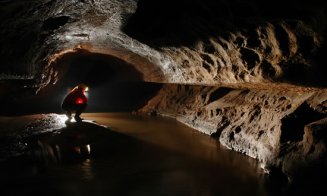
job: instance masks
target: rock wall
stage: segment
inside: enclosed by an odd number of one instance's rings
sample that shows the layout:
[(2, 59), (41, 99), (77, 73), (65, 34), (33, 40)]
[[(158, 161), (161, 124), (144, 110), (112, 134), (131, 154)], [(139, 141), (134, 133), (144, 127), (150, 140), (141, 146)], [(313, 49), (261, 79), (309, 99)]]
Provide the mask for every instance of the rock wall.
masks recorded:
[(0, 35), (1, 55), (6, 57), (2, 63), (1, 70), (1, 79), (34, 79), (34, 87), (38, 90), (55, 84), (59, 77), (60, 70), (57, 69), (56, 64), (59, 59), (73, 53), (78, 53), (88, 52), (108, 55), (114, 57), (121, 59), (127, 63), (131, 64), (144, 75), (144, 81), (161, 82), (166, 81), (165, 76), (173, 63), (172, 59), (146, 45), (141, 43), (137, 40), (131, 38), (120, 30), (127, 18), (136, 10), (136, 2), (132, 0), (114, 0), (110, 1), (92, 0), (78, 1), (80, 0), (32, 0), (27, 2), (9, 1), (1, 2), (0, 12), (1, 26)]
[(316, 161), (325, 156), (325, 150), (326, 146), (325, 139), (327, 111), (327, 91), (323, 90), (304, 88), (281, 87), (268, 89), (236, 89), (224, 87), (181, 85), (166, 84), (161, 90), (141, 111), (156, 114), (166, 115), (172, 117), (204, 133), (216, 138), (225, 146), (233, 150), (241, 152), (259, 160), (263, 163), (263, 167), (269, 171), (271, 167), (277, 167), (283, 170), (285, 174), (295, 175), (294, 170), (299, 169), (298, 165), (304, 165), (311, 161)]
[[(129, 1), (117, 0), (106, 1), (98, 0), (32, 0), (27, 2), (11, 1), (1, 1), (0, 13), (1, 25), (0, 35), (1, 55), (6, 57), (2, 63), (1, 70), (1, 79), (14, 78), (27, 78), (36, 80), (34, 85), (43, 88), (48, 85), (52, 85), (58, 79), (55, 61), (68, 53), (78, 53), (82, 50), (90, 52), (105, 54), (117, 57), (135, 66), (140, 72), (144, 73), (144, 80), (151, 82), (185, 83), (203, 85), (227, 85), (236, 84), (241, 87), (256, 84), (282, 82), (313, 86), (326, 86), (326, 81), (323, 74), (327, 68), (322, 63), (326, 49), (325, 44), (327, 17), (325, 13), (326, 6), (317, 1), (301, 4), (293, 0), (283, 1), (279, 0), (268, 3), (264, 3), (259, 0), (252, 0), (245, 2), (237, 0), (230, 1), (222, 0), (217, 1), (211, 0), (171, 0), (154, 2), (150, 0)], [(270, 11), (275, 9), (279, 11)]]
[[(138, 8), (125, 28), (127, 34), (171, 57), (177, 65), (173, 70), (180, 78), (179, 85), (166, 84), (157, 96), (150, 101), (141, 111), (171, 116), (200, 131), (217, 138), (225, 146), (258, 159), (263, 163), (263, 167), (270, 171), (276, 166), (291, 178), (299, 174), (301, 170), (316, 162), (326, 159), (325, 149), (326, 141), (323, 133), (326, 129), (323, 120), (326, 116), (326, 80), (324, 74), (326, 70), (323, 57), (326, 52), (325, 40), (326, 36), (326, 6), (318, 1), (303, 4), (295, 1), (284, 1), (264, 2), (253, 0), (245, 2), (236, 1), (196, 1), (178, 1), (152, 2), (148, 0), (139, 0)], [(313, 149), (308, 153), (308, 148)]]
[(226, 85), (235, 84), (245, 86), (251, 83), (258, 85), (265, 83), (285, 82), (306, 85), (326, 86), (326, 81), (321, 73), (327, 70), (318, 56), (326, 52), (324, 41), (326, 33), (326, 6), (316, 1), (309, 3), (299, 3), (293, 0), (265, 2), (254, 0), (247, 1), (229, 0), (206, 0), (202, 1), (198, 0), (189, 1), (183, 0), (172, 0), (155, 2), (148, 0), (140, 0), (136, 12), (126, 26), (124, 31), (131, 36), (157, 49), (171, 57), (177, 65), (173, 70), (172, 74), (181, 76), (179, 82), (194, 84)]

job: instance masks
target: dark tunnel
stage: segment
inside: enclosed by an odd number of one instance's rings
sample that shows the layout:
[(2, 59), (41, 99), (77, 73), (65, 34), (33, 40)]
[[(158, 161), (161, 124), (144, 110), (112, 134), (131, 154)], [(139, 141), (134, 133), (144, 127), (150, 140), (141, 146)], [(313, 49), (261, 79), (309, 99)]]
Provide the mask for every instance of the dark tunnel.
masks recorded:
[(34, 96), (27, 96), (24, 98), (17, 98), (9, 100), (4, 105), (2, 113), (9, 115), (39, 113), (50, 113), (52, 112), (61, 113), (61, 103), (65, 95), (78, 84), (83, 83), (87, 85), (90, 89), (87, 95), (89, 99), (88, 106), (85, 112), (130, 112), (135, 111), (145, 105), (149, 99), (155, 95), (157, 91), (161, 88), (161, 84), (147, 82), (143, 81), (143, 75), (130, 64), (122, 60), (112, 56), (101, 54), (86, 52), (75, 52), (65, 54), (52, 65), (58, 72), (58, 82), (54, 85), (41, 90), (39, 94)]

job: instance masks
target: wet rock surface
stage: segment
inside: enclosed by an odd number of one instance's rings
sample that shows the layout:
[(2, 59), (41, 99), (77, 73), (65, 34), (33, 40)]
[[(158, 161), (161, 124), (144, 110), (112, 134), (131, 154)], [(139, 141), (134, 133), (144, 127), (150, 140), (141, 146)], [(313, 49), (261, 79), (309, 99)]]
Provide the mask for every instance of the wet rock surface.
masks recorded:
[[(231, 1), (197, 0), (192, 1), (180, 0), (157, 1), (145, 0), (107, 0), (66, 0), (44, 0), (14, 1), (0, 1), (0, 53), (4, 57), (0, 70), (0, 101), (4, 106), (19, 102), (26, 103), (34, 100), (46, 100), (42, 94), (48, 91), (55, 91), (61, 80), (67, 77), (67, 67), (76, 65), (62, 62), (75, 55), (85, 56), (96, 55), (108, 56), (108, 66), (114, 62), (120, 61), (122, 69), (126, 71), (126, 75), (135, 73), (135, 78), (142, 81), (164, 83), (162, 89), (141, 111), (171, 116), (184, 123), (216, 138), (225, 146), (260, 160), (266, 168), (276, 167), (289, 176), (296, 176), (301, 169), (316, 163), (324, 167), (326, 138), (325, 139), (327, 98), (325, 73), (326, 35), (326, 4), (316, 0), (305, 3), (300, 3), (294, 0), (265, 2), (254, 0), (243, 2), (236, 0)], [(90, 76), (97, 77), (98, 73)], [(82, 76), (82, 80), (89, 76)]]
[[(326, 138), (324, 134), (325, 127), (326, 109), (318, 110), (319, 106), (326, 100), (326, 91), (320, 91), (303, 88), (297, 88), (292, 90), (279, 88), (263, 90), (264, 89), (251, 89), (236, 90), (232, 88), (220, 87), (212, 87), (181, 85), (170, 85), (166, 84), (162, 89), (142, 110), (144, 112), (157, 113), (173, 117), (190, 126), (219, 140), (225, 146), (231, 149), (241, 152), (258, 159), (263, 163), (262, 167), (269, 171), (271, 167), (278, 167), (291, 176), (294, 175), (312, 162), (318, 162), (325, 157)], [(321, 166), (325, 165), (324, 160)]]
[[(58, 134), (57, 130), (64, 128), (66, 126), (64, 122), (66, 118), (62, 116), (55, 114), (49, 114), (45, 115), (36, 115), (32, 117), (21, 117), (15, 120), (10, 119), (17, 124), (23, 124), (13, 129), (13, 125), (7, 122), (2, 122), (3, 125), (0, 128), (1, 132), (0, 137), (1, 142), (0, 143), (0, 153), (1, 151), (0, 160), (1, 162), (6, 160), (12, 157), (19, 156), (25, 153), (28, 149), (27, 139), (34, 135), (38, 135), (43, 133), (47, 133)], [(28, 121), (26, 122), (22, 122), (20, 121)]]

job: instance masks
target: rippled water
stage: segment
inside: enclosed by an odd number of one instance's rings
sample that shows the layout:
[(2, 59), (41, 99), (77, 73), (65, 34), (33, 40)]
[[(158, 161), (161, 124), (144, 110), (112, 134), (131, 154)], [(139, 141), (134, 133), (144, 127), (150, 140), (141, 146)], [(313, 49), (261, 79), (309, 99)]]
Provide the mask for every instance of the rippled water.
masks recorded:
[[(47, 132), (40, 132), (27, 137), (25, 141), (28, 147), (24, 155), (11, 159), (1, 164), (0, 170), (1, 174), (1, 192), (12, 195), (133, 195), (202, 195), (206, 196), (221, 195), (273, 195), (283, 193), (283, 184), (272, 182), (260, 168), (258, 162), (244, 155), (224, 149), (215, 140), (171, 119), (156, 117), (139, 116), (128, 114), (105, 114), (85, 114), (85, 118), (95, 120), (97, 124), (90, 122), (72, 123), (62, 128)], [(109, 126), (107, 128), (98, 124)]]

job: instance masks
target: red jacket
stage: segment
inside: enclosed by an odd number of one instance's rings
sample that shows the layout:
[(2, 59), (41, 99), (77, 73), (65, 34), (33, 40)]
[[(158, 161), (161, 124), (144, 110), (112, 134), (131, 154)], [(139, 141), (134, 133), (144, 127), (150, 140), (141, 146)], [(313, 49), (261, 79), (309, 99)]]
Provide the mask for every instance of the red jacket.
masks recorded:
[(65, 98), (63, 102), (63, 104), (74, 105), (78, 105), (87, 104), (88, 99), (87, 99), (86, 95), (85, 95), (83, 90), (76, 88), (72, 90)]

